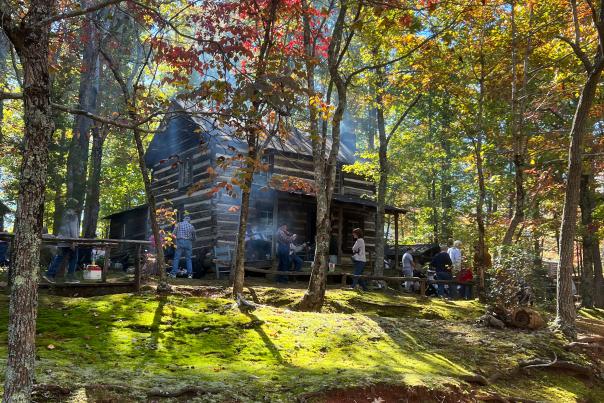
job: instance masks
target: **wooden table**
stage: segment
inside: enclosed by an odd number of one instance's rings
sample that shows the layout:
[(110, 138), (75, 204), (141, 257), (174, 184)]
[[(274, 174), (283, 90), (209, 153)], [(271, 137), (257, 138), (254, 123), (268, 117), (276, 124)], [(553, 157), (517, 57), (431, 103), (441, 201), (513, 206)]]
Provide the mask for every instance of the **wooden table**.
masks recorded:
[[(140, 290), (141, 280), (141, 261), (142, 263), (141, 253), (143, 245), (151, 245), (150, 241), (142, 240), (110, 239), (84, 238), (60, 238), (53, 235), (45, 234), (42, 237), (42, 242), (46, 244), (56, 245), (61, 244), (68, 244), (72, 247), (84, 246), (97, 249), (101, 249), (105, 251), (105, 256), (100, 283), (106, 283), (110, 264), (110, 250), (122, 244), (136, 245), (135, 264), (135, 274), (134, 285), (136, 290)], [(14, 238), (14, 234), (6, 232), (0, 232), (0, 239), (11, 242)]]

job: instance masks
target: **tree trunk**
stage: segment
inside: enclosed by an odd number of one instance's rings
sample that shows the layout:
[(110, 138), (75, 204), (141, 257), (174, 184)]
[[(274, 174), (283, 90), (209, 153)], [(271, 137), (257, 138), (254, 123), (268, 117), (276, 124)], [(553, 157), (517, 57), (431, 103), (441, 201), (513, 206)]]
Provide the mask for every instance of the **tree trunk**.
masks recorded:
[(574, 303), (572, 289), (573, 259), (573, 249), (576, 230), (577, 208), (579, 199), (582, 162), (583, 133), (593, 101), (601, 73), (601, 67), (595, 69), (590, 73), (579, 98), (570, 133), (570, 140), (565, 196), (562, 221), (560, 232), (560, 258), (558, 267), (557, 286), (557, 308), (556, 325), (568, 336), (572, 338), (576, 337), (575, 322), (576, 313)]
[[(71, 199), (76, 200), (76, 213), (80, 216), (83, 210), (86, 191), (86, 180), (87, 174), (90, 132), (93, 121), (82, 115), (75, 115), (73, 134), (67, 160), (67, 187), (66, 200)], [(84, 46), (80, 78), (78, 108), (91, 113), (96, 113), (98, 96), (100, 68), (99, 63), (99, 33), (95, 21), (98, 14), (96, 13), (83, 20), (83, 31), (81, 37), (84, 42)]]
[(16, 228), (12, 254), (14, 275), (9, 306), (8, 341), (8, 352), (3, 401), (10, 402), (26, 402), (30, 401), (35, 371), (35, 342), (38, 292), (37, 285), (48, 159), (48, 147), (53, 131), (52, 113), (50, 103), (50, 85), (48, 65), (49, 49), (49, 33), (50, 25), (41, 22), (52, 14), (54, 2), (49, 0), (31, 0), (27, 14), (18, 26), (2, 27), (13, 44), (20, 57), (24, 73), (23, 97), (25, 126), (22, 159), (19, 178), (19, 196), (16, 217)]
[(594, 301), (593, 249), (595, 240), (594, 233), (593, 210), (595, 206), (591, 189), (591, 183), (592, 177), (591, 173), (585, 173), (581, 175), (580, 190), (580, 203), (582, 231), (583, 265), (583, 269), (581, 275), (581, 285), (580, 289), (582, 304), (585, 307), (594, 307)]
[[(517, 81), (517, 70), (516, 63), (518, 47), (518, 38), (515, 20), (515, 1), (511, 4), (512, 20), (512, 90), (511, 127), (513, 146), (513, 162), (515, 175), (514, 180), (515, 187), (514, 200), (514, 211), (510, 222), (503, 239), (502, 243), (505, 245), (510, 245), (517, 227), (525, 220), (525, 198), (524, 179), (525, 157), (524, 114), (526, 109), (529, 62), (529, 58), (531, 51), (531, 38), (530, 33), (527, 39), (527, 44), (523, 64), (523, 81), (521, 90), (522, 94), (521, 101), (518, 100)], [(532, 32), (532, 7), (530, 6), (529, 32)]]
[(109, 127), (105, 126), (101, 129), (95, 126), (92, 130), (93, 143), (91, 153), (91, 165), (86, 194), (85, 207), (83, 221), (83, 234), (85, 238), (95, 238), (96, 234), (100, 207), (100, 185), (102, 162), (102, 156), (104, 143)]
[[(139, 167), (143, 180), (148, 207), (150, 223), (155, 242), (157, 267), (159, 271), (159, 283), (156, 291), (164, 291), (170, 288), (167, 282), (164, 258), (162, 241), (159, 224), (157, 218), (157, 209), (155, 197), (153, 193), (151, 179), (145, 163), (144, 156), (145, 152), (142, 140), (142, 134), (140, 130), (134, 128), (133, 132), (137, 150)], [(131, 120), (136, 121), (135, 104), (130, 107), (131, 111)]]
[[(245, 238), (249, 213), (250, 198), (252, 189), (253, 179), (255, 168), (255, 163), (257, 158), (254, 146), (248, 146), (248, 157), (245, 175), (245, 180), (241, 190), (241, 204), (236, 249), (236, 258), (232, 277), (233, 287), (232, 293), (235, 298), (243, 292), (245, 273)], [(251, 143), (256, 144), (256, 135), (252, 135)], [(273, 216), (273, 221), (277, 218)]]
[(602, 264), (601, 256), (599, 246), (599, 239), (596, 238), (597, 242), (594, 243), (592, 251), (593, 255), (592, 256), (594, 268), (594, 306), (598, 308), (604, 308), (604, 280)]
[(448, 240), (453, 235), (451, 231), (451, 211), (453, 204), (451, 191), (452, 187), (451, 182), (451, 161), (453, 157), (452, 154), (450, 141), (447, 137), (446, 130), (443, 130), (441, 141), (441, 146), (444, 152), (444, 158), (441, 159), (441, 209), (442, 213), (440, 219), (440, 232), (443, 240)]
[[(8, 58), (9, 48), (11, 45), (8, 39), (2, 30), (0, 30), (0, 86), (4, 87), (6, 83), (7, 72), (8, 70), (6, 62), (7, 58)], [(3, 142), (3, 134), (2, 127), (4, 107), (4, 100), (0, 98), (0, 144), (4, 143)]]
[[(338, 104), (331, 120), (332, 133), (330, 150), (326, 147), (327, 137), (327, 130), (323, 130), (320, 135), (318, 128), (318, 114), (314, 107), (310, 106), (310, 133), (312, 144), (317, 205), (316, 230), (316, 246), (313, 266), (307, 290), (298, 305), (299, 310), (312, 311), (320, 311), (324, 303), (326, 282), (326, 273), (328, 261), (330, 230), (330, 210), (334, 187), (340, 140), (340, 128), (344, 112), (346, 107), (347, 85), (341, 76), (339, 70), (339, 55), (348, 3), (342, 0), (337, 20), (334, 26), (332, 36), (328, 50), (328, 66), (330, 78), (336, 88), (338, 99)], [(311, 97), (315, 93), (314, 80), (314, 47), (311, 43), (311, 32), (309, 18), (305, 15), (304, 28), (304, 38), (307, 56), (306, 68), (308, 89)], [(327, 148), (329, 152), (327, 158), (325, 154)]]
[(378, 153), (379, 169), (379, 174), (377, 190), (377, 203), (375, 223), (376, 227), (375, 232), (375, 251), (374, 276), (383, 276), (384, 270), (384, 248), (385, 244), (384, 229), (386, 191), (389, 172), (388, 159), (387, 155), (388, 145), (387, 136), (385, 126), (383, 97), (382, 93), (384, 89), (384, 79), (381, 69), (377, 69), (376, 72), (378, 83), (376, 92), (377, 116), (377, 124), (379, 143)]
[(475, 129), (476, 133), (476, 137), (474, 141), (474, 150), (476, 162), (476, 172), (478, 184), (478, 197), (476, 201), (476, 217), (478, 238), (476, 252), (478, 256), (476, 259), (479, 279), (478, 292), (481, 300), (485, 301), (485, 271), (487, 267), (486, 231), (483, 210), (486, 197), (486, 189), (483, 166), (482, 147), (483, 137), (485, 133), (483, 125), (483, 120), (486, 70), (485, 61), (483, 50), (485, 31), (483, 26), (480, 39), (480, 77), (478, 81), (479, 89), (477, 110), (476, 125)]

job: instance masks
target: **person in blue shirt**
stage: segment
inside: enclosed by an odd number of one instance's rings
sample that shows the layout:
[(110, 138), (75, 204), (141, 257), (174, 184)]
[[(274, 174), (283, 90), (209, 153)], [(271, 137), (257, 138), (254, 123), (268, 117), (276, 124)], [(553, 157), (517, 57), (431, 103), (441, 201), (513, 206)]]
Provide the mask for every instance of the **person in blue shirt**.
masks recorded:
[(176, 240), (176, 249), (173, 261), (173, 267), (170, 276), (174, 278), (178, 275), (179, 261), (181, 256), (184, 255), (186, 263), (187, 275), (189, 279), (193, 278), (192, 261), (192, 245), (196, 238), (196, 234), (194, 226), (190, 223), (191, 219), (190, 215), (185, 215), (182, 221), (177, 224), (174, 231), (174, 235)]
[[(447, 245), (441, 247), (441, 252), (437, 254), (433, 257), (429, 266), (433, 267), (436, 273), (436, 280), (452, 280), (452, 276), (451, 267), (454, 265), (447, 251)], [(437, 292), (439, 297), (443, 297), (445, 292), (444, 284), (438, 284)], [(455, 287), (449, 286), (450, 293), (449, 297), (452, 297), (452, 291)]]

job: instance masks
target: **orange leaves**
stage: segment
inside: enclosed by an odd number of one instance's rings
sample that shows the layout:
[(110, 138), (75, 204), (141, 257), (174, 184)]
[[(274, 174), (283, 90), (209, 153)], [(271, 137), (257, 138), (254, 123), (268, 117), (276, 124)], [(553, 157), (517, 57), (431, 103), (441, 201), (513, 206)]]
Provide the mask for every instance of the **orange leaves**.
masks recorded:
[(269, 185), (270, 187), (281, 191), (285, 191), (293, 193), (300, 193), (310, 195), (314, 195), (316, 191), (313, 181), (291, 176), (277, 175), (272, 175)]

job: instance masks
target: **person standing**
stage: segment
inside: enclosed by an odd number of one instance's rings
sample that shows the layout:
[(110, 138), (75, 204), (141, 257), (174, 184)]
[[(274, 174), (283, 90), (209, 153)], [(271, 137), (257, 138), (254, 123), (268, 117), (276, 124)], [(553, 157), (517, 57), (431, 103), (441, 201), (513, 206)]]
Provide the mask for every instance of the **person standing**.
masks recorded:
[(191, 219), (189, 215), (185, 215), (182, 221), (177, 224), (174, 231), (174, 236), (176, 240), (176, 248), (173, 261), (173, 265), (170, 277), (175, 278), (178, 272), (180, 258), (184, 255), (186, 264), (187, 276), (189, 279), (193, 278), (192, 261), (192, 245), (196, 238), (196, 234), (194, 226), (190, 223)]
[[(449, 255), (447, 252), (447, 246), (442, 245), (441, 248), (441, 252), (434, 256), (430, 264), (435, 270), (435, 274), (436, 280), (452, 280), (452, 274), (450, 269), (453, 264)], [(438, 296), (443, 297), (444, 295), (444, 284), (440, 283), (439, 282), (437, 290)], [(450, 294), (453, 294), (453, 287), (449, 286)], [(452, 298), (452, 295), (448, 296)]]
[[(366, 261), (366, 253), (362, 230), (359, 228), (353, 229), (352, 235), (355, 242), (352, 249), (353, 253), (352, 260), (353, 260), (354, 274), (356, 276), (362, 275)], [(352, 284), (352, 288), (356, 288), (357, 284), (361, 286), (364, 291), (367, 291), (367, 284), (365, 280), (358, 277), (354, 277)]]
[[(55, 278), (60, 267), (64, 259), (68, 258), (68, 269), (65, 282), (69, 284), (76, 284), (80, 282), (75, 276), (78, 260), (78, 249), (72, 242), (59, 242), (57, 245), (57, 253), (52, 260), (43, 278), (50, 283), (55, 283)], [(58, 238), (79, 238), (79, 218), (73, 207), (74, 200), (72, 199), (66, 203), (67, 207), (58, 231)]]
[(453, 244), (453, 246), (448, 248), (447, 252), (449, 255), (452, 262), (453, 275), (457, 275), (461, 272), (462, 258), (461, 248), (463, 243), (457, 239)]
[(460, 293), (461, 297), (467, 300), (472, 299), (472, 288), (473, 274), (470, 268), (465, 268), (460, 271), (459, 277), (460, 287)]
[[(278, 268), (279, 271), (289, 271), (291, 262), (290, 259), (290, 246), (294, 241), (297, 235), (289, 233), (287, 224), (283, 223), (278, 229), (277, 234), (277, 246)], [(287, 276), (280, 275), (276, 277), (276, 281), (282, 283), (287, 283)]]
[[(402, 257), (402, 273), (403, 277), (413, 277), (415, 266), (413, 255), (411, 253), (411, 248), (406, 248)], [(405, 281), (405, 290), (408, 292), (412, 292), (413, 282), (409, 281)]]

